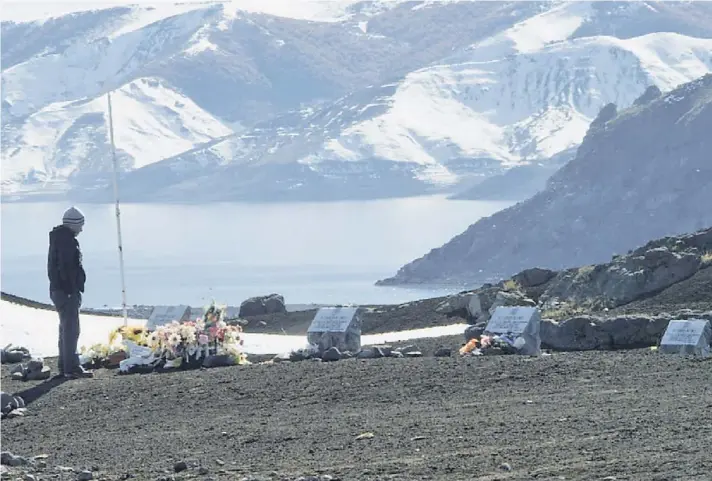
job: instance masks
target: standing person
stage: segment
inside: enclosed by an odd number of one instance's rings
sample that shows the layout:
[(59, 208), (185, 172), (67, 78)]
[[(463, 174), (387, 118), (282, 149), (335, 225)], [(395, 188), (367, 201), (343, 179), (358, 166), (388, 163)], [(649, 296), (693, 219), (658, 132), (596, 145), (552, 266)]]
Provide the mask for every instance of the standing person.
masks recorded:
[(47, 268), (50, 285), (50, 296), (59, 316), (59, 374), (70, 379), (93, 377), (93, 373), (84, 369), (80, 364), (77, 349), (80, 332), (79, 314), (84, 290), (86, 277), (82, 262), (82, 256), (77, 237), (83, 230), (84, 216), (79, 209), (72, 207), (65, 211), (62, 221), (62, 225), (56, 226), (49, 234), (48, 264)]

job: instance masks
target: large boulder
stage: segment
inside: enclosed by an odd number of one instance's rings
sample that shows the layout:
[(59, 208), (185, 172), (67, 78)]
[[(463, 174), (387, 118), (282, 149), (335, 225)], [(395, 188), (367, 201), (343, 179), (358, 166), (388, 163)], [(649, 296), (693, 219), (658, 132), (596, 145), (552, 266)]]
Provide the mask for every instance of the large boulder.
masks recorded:
[(246, 300), (240, 305), (239, 317), (248, 317), (287, 312), (284, 297), (278, 294), (271, 294), (265, 296), (253, 297)]
[(550, 283), (540, 299), (540, 303), (547, 308), (561, 302), (596, 308), (613, 308), (629, 303), (646, 295), (654, 293), (690, 277), (698, 271), (702, 263), (701, 256), (695, 252), (674, 252), (666, 247), (656, 247), (636, 255), (622, 256), (615, 259), (610, 263), (567, 270), (559, 274)]
[(505, 290), (501, 287), (485, 287), (471, 295), (468, 307), (468, 311), (470, 323), (478, 323), (487, 322), (497, 307), (504, 306), (519, 306), (536, 307), (536, 302), (529, 298), (523, 293), (517, 290)]
[(636, 316), (625, 316), (608, 319), (582, 315), (559, 322), (548, 319), (542, 320), (540, 328), (542, 343), (542, 347), (559, 351), (576, 351), (599, 350), (628, 349), (642, 348), (656, 345), (662, 336), (670, 319), (662, 317)]
[(448, 296), (435, 308), (436, 312), (442, 313), (450, 317), (456, 316), (463, 318), (468, 318), (468, 306), (474, 291), (468, 291)]
[(536, 287), (547, 283), (557, 275), (557, 272), (549, 269), (535, 268), (527, 269), (512, 277), (512, 280), (517, 283), (520, 287), (527, 288)]

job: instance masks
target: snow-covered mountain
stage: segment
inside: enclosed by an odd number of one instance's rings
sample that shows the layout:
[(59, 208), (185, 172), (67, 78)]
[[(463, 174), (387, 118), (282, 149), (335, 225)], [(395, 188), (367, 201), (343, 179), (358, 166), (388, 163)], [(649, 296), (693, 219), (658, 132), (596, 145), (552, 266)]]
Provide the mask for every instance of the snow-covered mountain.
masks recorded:
[(626, 108), (651, 84), (665, 91), (712, 71), (712, 5), (705, 2), (418, 2), (333, 1), (328, 11), (309, 2), (287, 14), (274, 2), (269, 15), (254, 12), (258, 3), (243, 2), (124, 7), (64, 15), (47, 21), (2, 24), (2, 114), (3, 195), (49, 192), (50, 185), (84, 200), (107, 200), (111, 193), (106, 174), (111, 167), (106, 136), (105, 93), (112, 89), (117, 148), (122, 159), (122, 197), (128, 200), (231, 199), (287, 200), (382, 197), (461, 189), (516, 166), (540, 163), (578, 146), (599, 110), (609, 102)]

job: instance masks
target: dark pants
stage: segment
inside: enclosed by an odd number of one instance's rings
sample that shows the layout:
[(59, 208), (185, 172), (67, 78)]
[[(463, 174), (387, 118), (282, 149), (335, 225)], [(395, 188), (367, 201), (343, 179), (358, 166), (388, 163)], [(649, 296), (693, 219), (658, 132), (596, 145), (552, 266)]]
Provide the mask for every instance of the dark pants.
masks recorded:
[(52, 291), (50, 294), (51, 299), (59, 315), (59, 342), (58, 367), (61, 374), (68, 374), (80, 368), (79, 357), (77, 353), (78, 341), (80, 333), (79, 312), (81, 304), (81, 294), (73, 294), (70, 296), (61, 291)]

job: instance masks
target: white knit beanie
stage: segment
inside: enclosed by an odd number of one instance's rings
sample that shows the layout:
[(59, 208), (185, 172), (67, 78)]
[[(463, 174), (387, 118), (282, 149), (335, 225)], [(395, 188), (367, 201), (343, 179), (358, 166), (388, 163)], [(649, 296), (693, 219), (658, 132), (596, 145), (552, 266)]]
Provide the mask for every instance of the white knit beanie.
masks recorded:
[(62, 223), (66, 226), (83, 226), (85, 221), (84, 215), (80, 210), (73, 206), (66, 210), (63, 216)]

